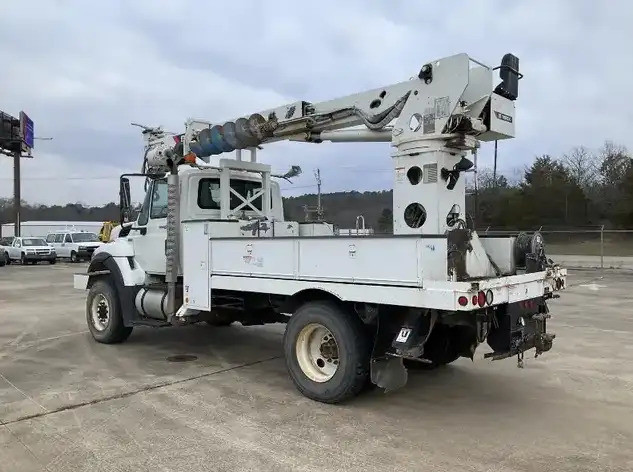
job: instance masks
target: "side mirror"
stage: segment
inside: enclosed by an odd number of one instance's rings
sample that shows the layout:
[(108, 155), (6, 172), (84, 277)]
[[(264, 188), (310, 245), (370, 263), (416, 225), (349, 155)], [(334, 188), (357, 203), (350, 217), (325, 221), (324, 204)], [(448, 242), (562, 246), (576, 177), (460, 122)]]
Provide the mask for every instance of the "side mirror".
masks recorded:
[(120, 223), (122, 224), (129, 221), (131, 212), (131, 202), (130, 183), (128, 178), (121, 178), (120, 183), (120, 193), (119, 191), (120, 200), (119, 204), (120, 210)]

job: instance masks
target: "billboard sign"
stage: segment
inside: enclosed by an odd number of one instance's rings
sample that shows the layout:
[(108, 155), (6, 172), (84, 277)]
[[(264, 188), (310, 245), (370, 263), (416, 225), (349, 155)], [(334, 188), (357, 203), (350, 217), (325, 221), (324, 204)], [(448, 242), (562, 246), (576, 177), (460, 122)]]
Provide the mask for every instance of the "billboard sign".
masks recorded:
[(33, 149), (34, 147), (34, 124), (32, 120), (22, 110), (19, 115), (20, 119), (20, 134), (23, 142), (28, 150)]

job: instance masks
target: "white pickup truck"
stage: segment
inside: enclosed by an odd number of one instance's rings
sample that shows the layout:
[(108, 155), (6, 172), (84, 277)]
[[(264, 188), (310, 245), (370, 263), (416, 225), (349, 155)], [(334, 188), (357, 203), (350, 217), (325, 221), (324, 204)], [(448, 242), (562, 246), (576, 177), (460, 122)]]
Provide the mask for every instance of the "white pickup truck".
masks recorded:
[(99, 247), (103, 244), (99, 239), (96, 233), (85, 231), (79, 231), (64, 230), (49, 233), (46, 238), (46, 242), (54, 248), (59, 258), (68, 258), (72, 262), (78, 262), (82, 260), (90, 260), (95, 249)]
[(12, 262), (20, 262), (24, 265), (29, 264), (36, 264), (41, 261), (45, 261), (55, 265), (57, 256), (54, 248), (47, 244), (43, 238), (31, 237), (12, 237), (10, 238), (3, 238), (5, 253), (5, 263), (9, 264)]

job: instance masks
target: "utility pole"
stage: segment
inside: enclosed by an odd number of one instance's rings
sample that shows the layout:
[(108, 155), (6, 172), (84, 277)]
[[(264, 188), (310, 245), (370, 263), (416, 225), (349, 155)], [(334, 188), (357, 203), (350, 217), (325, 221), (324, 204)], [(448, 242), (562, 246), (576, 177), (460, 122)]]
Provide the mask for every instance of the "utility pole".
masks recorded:
[(310, 221), (310, 214), (316, 214), (316, 221), (323, 221), (324, 217), (324, 213), (323, 208), (321, 202), (321, 185), (322, 183), (320, 175), (320, 169), (318, 168), (314, 170), (314, 176), (316, 180), (317, 184), (317, 207), (305, 205), (303, 207), (305, 214), (305, 221)]
[(317, 190), (318, 188), (317, 197), (317, 207), (316, 211), (317, 215), (317, 218), (320, 222), (323, 218), (323, 213), (321, 203), (321, 185), (320, 170), (321, 169), (317, 168), (314, 173), (317, 184)]
[(14, 169), (14, 200), (13, 204), (14, 210), (14, 236), (20, 236), (20, 226), (21, 194), (21, 188), (20, 184), (21, 180), (20, 175), (20, 166), (21, 152), (17, 151), (13, 153)]

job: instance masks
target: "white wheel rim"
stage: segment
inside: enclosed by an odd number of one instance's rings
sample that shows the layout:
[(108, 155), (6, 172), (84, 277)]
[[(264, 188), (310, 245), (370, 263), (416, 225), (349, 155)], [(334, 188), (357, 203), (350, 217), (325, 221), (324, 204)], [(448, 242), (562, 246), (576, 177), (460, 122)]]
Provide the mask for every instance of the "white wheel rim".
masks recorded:
[(334, 376), (338, 369), (339, 365), (339, 354), (337, 342), (332, 334), (327, 328), (320, 324), (316, 323), (310, 323), (303, 328), (298, 334), (295, 347), (296, 355), (299, 366), (305, 375), (313, 381), (320, 383), (327, 382)]
[(109, 323), (110, 315), (110, 310), (109, 303), (106, 297), (102, 294), (98, 294), (92, 299), (91, 310), (91, 314), (93, 326), (99, 331), (102, 331), (106, 329)]

